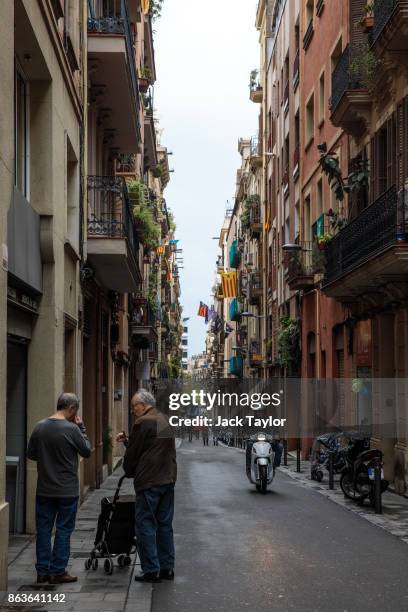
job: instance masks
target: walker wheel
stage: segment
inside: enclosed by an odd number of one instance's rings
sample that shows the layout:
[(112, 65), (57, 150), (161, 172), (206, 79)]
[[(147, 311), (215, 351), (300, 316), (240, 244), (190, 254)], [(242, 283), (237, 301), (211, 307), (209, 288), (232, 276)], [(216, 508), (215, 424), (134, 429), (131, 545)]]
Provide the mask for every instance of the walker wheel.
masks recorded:
[(92, 570), (96, 571), (98, 568), (98, 560), (95, 556), (95, 558), (93, 558), (92, 563)]
[(126, 555), (124, 559), (124, 562), (125, 566), (130, 566), (131, 562), (131, 557), (128, 555)]
[(92, 562), (93, 561), (89, 558), (88, 557), (85, 561), (85, 569), (86, 571), (90, 570)]
[(125, 555), (122, 555), (122, 554), (118, 556), (118, 563), (119, 567), (123, 568), (125, 565)]
[(104, 570), (106, 574), (111, 575), (112, 575), (113, 571), (114, 568), (112, 559), (108, 558), (110, 559), (106, 559), (104, 563)]

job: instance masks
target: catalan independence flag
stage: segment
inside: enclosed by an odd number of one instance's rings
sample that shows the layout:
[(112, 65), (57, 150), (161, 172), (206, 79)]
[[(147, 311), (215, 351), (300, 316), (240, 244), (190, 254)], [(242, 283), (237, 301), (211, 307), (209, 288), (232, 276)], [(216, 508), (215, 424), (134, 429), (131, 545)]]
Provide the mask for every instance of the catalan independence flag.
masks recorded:
[(235, 270), (230, 272), (226, 272), (222, 273), (222, 280), (223, 296), (226, 298), (233, 298), (237, 296), (237, 274)]
[(162, 246), (159, 246), (156, 250), (157, 255), (163, 255), (165, 251), (165, 245), (160, 245)]

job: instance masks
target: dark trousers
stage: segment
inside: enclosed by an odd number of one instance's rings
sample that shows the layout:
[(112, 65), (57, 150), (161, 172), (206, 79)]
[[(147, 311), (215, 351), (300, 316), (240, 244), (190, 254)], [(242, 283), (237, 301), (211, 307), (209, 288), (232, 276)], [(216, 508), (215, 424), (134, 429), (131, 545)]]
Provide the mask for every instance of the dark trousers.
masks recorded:
[(143, 573), (157, 573), (161, 570), (167, 570), (174, 569), (175, 554), (172, 523), (174, 512), (174, 484), (165, 484), (167, 485), (156, 486), (136, 493), (136, 522), (135, 526), (137, 542), (137, 547)]
[[(61, 575), (65, 573), (70, 554), (70, 538), (75, 526), (75, 521), (78, 502), (78, 497), (55, 498), (51, 497), (36, 496), (36, 553), (37, 561), (36, 565), (37, 573), (41, 575)], [(51, 544), (51, 535), (55, 524), (56, 529), (53, 547)]]

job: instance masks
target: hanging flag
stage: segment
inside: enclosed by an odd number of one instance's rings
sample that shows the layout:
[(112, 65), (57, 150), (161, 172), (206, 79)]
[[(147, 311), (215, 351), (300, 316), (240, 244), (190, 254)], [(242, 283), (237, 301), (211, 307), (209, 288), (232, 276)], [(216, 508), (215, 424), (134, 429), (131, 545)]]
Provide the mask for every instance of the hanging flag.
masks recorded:
[(200, 301), (200, 303), (198, 311), (198, 316), (205, 317), (208, 309), (207, 305)]
[(170, 245), (175, 245), (179, 242), (178, 238), (177, 240), (175, 239), (171, 239), (169, 242)]
[(237, 274), (235, 270), (230, 272), (226, 272), (222, 273), (222, 284), (223, 294), (224, 298), (233, 298), (237, 296)]
[(149, 11), (150, 0), (141, 0), (141, 7), (144, 14), (146, 15)]
[(213, 306), (211, 306), (208, 313), (208, 322), (212, 322), (216, 316), (217, 314)]
[(157, 247), (156, 251), (157, 255), (163, 255), (165, 251), (165, 245), (159, 245), (161, 246)]

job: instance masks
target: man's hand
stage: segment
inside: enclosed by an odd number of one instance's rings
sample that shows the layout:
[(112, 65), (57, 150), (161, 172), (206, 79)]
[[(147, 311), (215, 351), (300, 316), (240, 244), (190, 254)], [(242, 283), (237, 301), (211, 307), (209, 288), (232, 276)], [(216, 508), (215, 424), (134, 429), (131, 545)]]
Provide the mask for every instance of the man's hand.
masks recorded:
[(121, 433), (117, 434), (116, 439), (117, 442), (125, 442), (129, 439), (128, 438), (125, 432), (123, 430)]
[(73, 422), (79, 426), (84, 424), (83, 423), (82, 419), (79, 415), (75, 415), (74, 420)]

